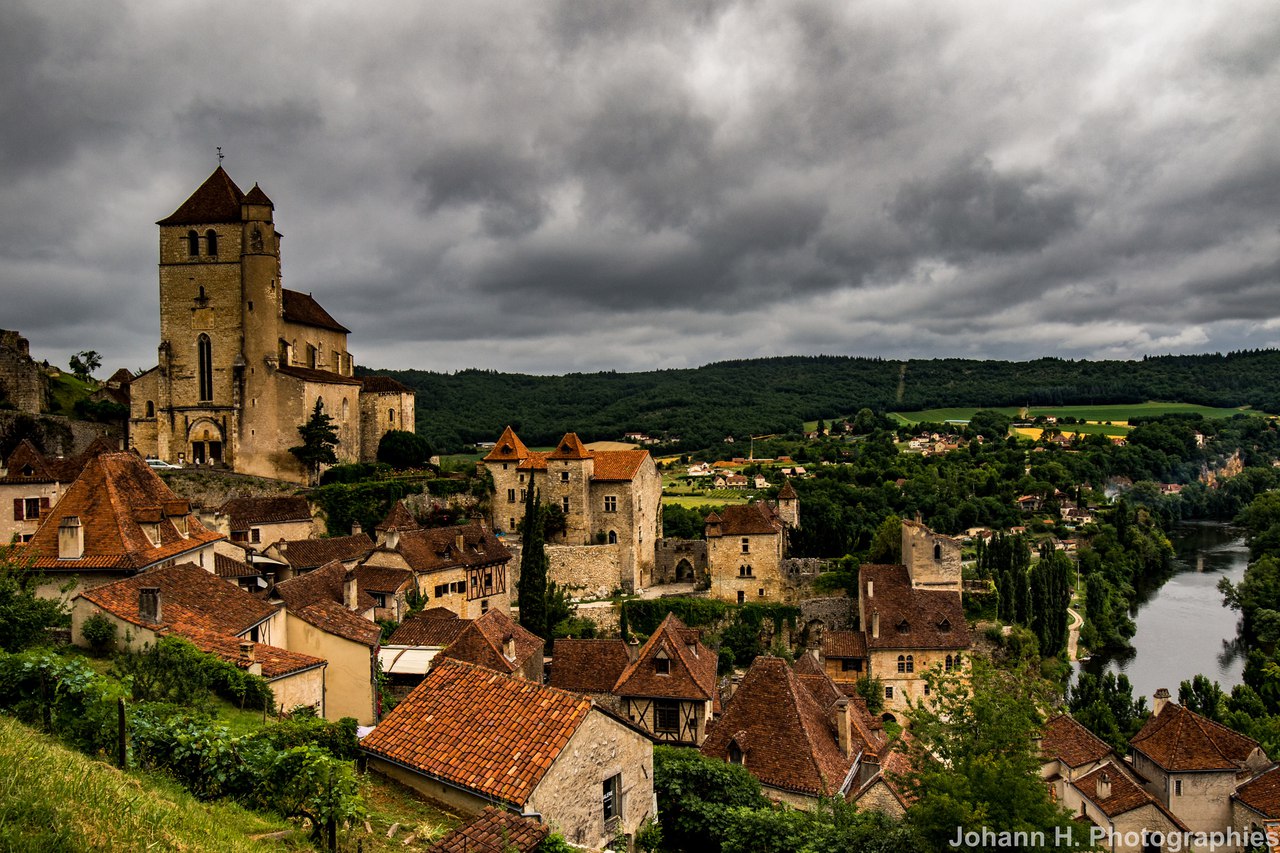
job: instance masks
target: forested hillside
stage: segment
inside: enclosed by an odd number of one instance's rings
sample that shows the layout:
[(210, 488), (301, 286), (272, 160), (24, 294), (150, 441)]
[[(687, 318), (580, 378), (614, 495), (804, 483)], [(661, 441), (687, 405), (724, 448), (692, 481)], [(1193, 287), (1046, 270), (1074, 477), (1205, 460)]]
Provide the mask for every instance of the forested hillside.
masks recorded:
[(773, 358), (722, 362), (694, 369), (538, 376), (469, 370), (446, 374), (415, 370), (373, 371), (393, 376), (417, 391), (417, 428), (439, 450), (450, 451), (477, 441), (494, 440), (509, 422), (528, 444), (552, 444), (568, 428), (588, 440), (615, 438), (630, 430), (680, 437), (684, 447), (705, 447), (725, 437), (799, 431), (802, 421), (854, 412), (865, 406), (877, 411), (907, 411), (950, 406), (1033, 406), (1171, 401), (1222, 407), (1248, 406), (1280, 413), (1280, 350), (1263, 350), (1225, 354), (1147, 357), (1140, 361), (1075, 361), (1051, 358), (1020, 362), (949, 359), (898, 361), (830, 356)]

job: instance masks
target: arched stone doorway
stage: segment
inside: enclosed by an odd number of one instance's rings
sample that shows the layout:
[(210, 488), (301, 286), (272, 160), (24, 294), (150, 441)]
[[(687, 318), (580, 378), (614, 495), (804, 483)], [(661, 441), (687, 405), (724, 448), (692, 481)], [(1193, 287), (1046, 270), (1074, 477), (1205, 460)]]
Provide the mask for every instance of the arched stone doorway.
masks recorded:
[(693, 566), (688, 559), (683, 558), (676, 564), (675, 577), (676, 582), (693, 582), (695, 578)]
[(224, 444), (222, 430), (218, 424), (208, 419), (200, 419), (193, 423), (188, 431), (188, 457), (194, 465), (211, 465), (223, 462)]

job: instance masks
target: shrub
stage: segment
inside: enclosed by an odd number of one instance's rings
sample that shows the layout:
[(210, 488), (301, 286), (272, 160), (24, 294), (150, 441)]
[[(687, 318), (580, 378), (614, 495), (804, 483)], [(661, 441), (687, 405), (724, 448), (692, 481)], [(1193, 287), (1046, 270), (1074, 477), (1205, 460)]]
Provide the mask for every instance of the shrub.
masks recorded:
[(86, 619), (82, 626), (82, 634), (90, 646), (91, 651), (96, 655), (100, 656), (104, 655), (113, 649), (117, 633), (117, 626), (110, 618), (99, 612)]
[(432, 451), (430, 443), (424, 438), (413, 432), (398, 430), (390, 430), (384, 434), (379, 442), (376, 454), (378, 462), (386, 464), (397, 470), (416, 469), (424, 468), (429, 464)]

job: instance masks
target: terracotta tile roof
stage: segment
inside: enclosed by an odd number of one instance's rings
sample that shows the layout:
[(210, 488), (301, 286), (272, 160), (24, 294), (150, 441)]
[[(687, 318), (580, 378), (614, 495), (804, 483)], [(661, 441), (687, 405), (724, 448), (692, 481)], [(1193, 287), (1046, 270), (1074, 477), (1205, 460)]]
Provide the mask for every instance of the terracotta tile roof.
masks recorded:
[(251, 189), (244, 197), (243, 202), (255, 205), (263, 205), (274, 208), (274, 204), (260, 187), (256, 181), (254, 185)]
[(529, 456), (529, 451), (515, 433), (511, 426), (507, 426), (491, 451), (482, 460), (486, 462), (519, 461)]
[[(34, 567), (47, 571), (76, 572), (86, 569), (107, 568), (122, 570), (139, 569), (188, 554), (224, 537), (203, 527), (190, 512), (189, 504), (178, 496), (134, 453), (113, 452), (101, 454), (88, 460), (79, 476), (69, 487), (55, 508), (44, 519), (24, 553), (34, 558)], [(58, 559), (58, 530), (62, 518), (78, 517), (83, 531), (84, 555), (79, 559)], [(140, 518), (156, 518), (160, 543), (154, 545), (141, 525)], [(187, 536), (182, 534), (174, 522), (185, 518)]]
[[(395, 551), (401, 555), (414, 572), (433, 572), (455, 567), (475, 567), (505, 563), (511, 559), (511, 552), (485, 527), (477, 523), (447, 527), (403, 531), (399, 536)], [(462, 536), (462, 548), (458, 547), (458, 536)]]
[[(1187, 831), (1185, 824), (1165, 808), (1150, 794), (1130, 778), (1126, 772), (1112, 762), (1109, 762), (1071, 783), (1080, 793), (1096, 805), (1103, 813), (1112, 818), (1146, 805), (1152, 805), (1169, 817), (1180, 830)], [(1104, 798), (1099, 796), (1098, 787), (1104, 776), (1110, 781), (1110, 795)]]
[(1067, 714), (1059, 714), (1047, 720), (1043, 728), (1040, 750), (1045, 759), (1055, 758), (1072, 768), (1079, 767), (1093, 761), (1099, 761), (1111, 754), (1111, 747)]
[(360, 377), (363, 392), (370, 393), (415, 394), (414, 390), (391, 377), (378, 375)]
[(255, 577), (262, 574), (261, 570), (245, 562), (215, 552), (214, 559), (214, 572), (219, 578), (228, 579), (247, 577)]
[[(508, 615), (497, 609), (492, 609), (477, 619), (471, 621), (460, 630), (455, 640), (439, 653), (438, 658), (457, 660), (496, 670), (505, 674), (520, 670), (532, 657), (541, 662), (545, 646), (543, 640), (512, 621)], [(506, 657), (506, 641), (510, 638), (515, 640), (514, 659)]]
[[(782, 533), (782, 524), (768, 505), (762, 502), (757, 502), (751, 504), (726, 506), (718, 516), (720, 525), (719, 535), (726, 536), (769, 535)], [(714, 524), (713, 517), (717, 515), (713, 513), (706, 518), (707, 524)], [(716, 535), (713, 531), (708, 531), (708, 535)]]
[[(868, 649), (966, 649), (971, 644), (971, 633), (964, 616), (960, 595), (952, 591), (918, 589), (913, 587), (905, 567), (900, 565), (879, 565), (863, 564), (859, 571), (859, 583), (868, 624), (863, 626)], [(879, 612), (880, 629), (878, 638), (872, 636), (871, 621), (874, 612)], [(867, 595), (868, 583), (874, 583), (873, 595)]]
[(554, 642), (549, 684), (562, 689), (582, 693), (609, 694), (630, 662), (626, 642), (620, 639), (583, 639), (561, 638)]
[(11, 452), (5, 464), (7, 472), (0, 482), (7, 483), (36, 483), (55, 482), (70, 483), (78, 477), (89, 460), (103, 453), (118, 452), (116, 446), (101, 436), (97, 436), (81, 453), (65, 458), (45, 456), (29, 439), (23, 439)]
[(133, 381), (134, 377), (132, 373), (126, 368), (120, 367), (105, 381), (107, 385), (117, 384), (118, 385), (127, 385)]
[(518, 807), (523, 806), (593, 707), (589, 698), (447, 659), (436, 662), (424, 680), (361, 742), (361, 749), (374, 756), (383, 756), (418, 771)]
[(904, 783), (903, 778), (913, 771), (912, 764), (904, 748), (910, 736), (904, 733), (901, 740), (895, 742), (892, 748), (883, 751), (879, 760), (879, 770), (870, 777), (855, 791), (851, 791), (845, 799), (856, 801), (877, 784), (881, 783), (885, 784), (904, 809), (913, 804), (917, 799)]
[(145, 587), (159, 588), (161, 593), (161, 620), (157, 627), (177, 629), (193, 626), (204, 630), (234, 635), (244, 632), (276, 613), (276, 607), (245, 592), (238, 587), (191, 563), (180, 563), (175, 565), (154, 568), (125, 579), (102, 585), (81, 593), (80, 597), (123, 620), (141, 626), (151, 627), (157, 624), (144, 621), (139, 609), (139, 591)]
[(420, 646), (442, 648), (448, 646), (471, 621), (460, 618), (457, 614), (443, 607), (433, 607), (407, 616), (388, 640), (387, 645)]
[[(342, 333), (350, 333), (349, 329), (339, 323), (309, 294), (282, 288), (283, 306), (283, 317), (284, 321), (325, 329)], [(355, 380), (355, 384), (360, 384), (360, 380)]]
[(1129, 744), (1167, 771), (1239, 770), (1254, 751), (1261, 748), (1257, 742), (1191, 711), (1175, 702), (1168, 702), (1159, 715), (1152, 715)]
[(277, 373), (311, 383), (328, 384), (353, 385), (357, 386), (361, 384), (361, 380), (328, 371), (309, 368), (293, 365), (282, 366), (277, 368)]
[(546, 471), (548, 466), (547, 458), (549, 454), (539, 451), (527, 451), (527, 456), (521, 459), (517, 467), (518, 471)]
[(280, 553), (295, 570), (302, 571), (319, 567), (335, 560), (342, 562), (357, 560), (367, 555), (374, 547), (374, 542), (367, 534), (362, 533), (354, 535), (318, 539), (286, 540)]
[(192, 195), (169, 216), (157, 222), (160, 226), (232, 223), (241, 222), (241, 204), (244, 194), (220, 165)]
[(764, 785), (810, 795), (839, 794), (854, 762), (841, 751), (827, 715), (781, 658), (761, 656), (755, 660), (721, 716), (713, 722), (701, 750), (704, 755), (727, 760), (730, 742), (736, 742), (744, 754), (744, 764)]
[(594, 451), (593, 474), (591, 478), (595, 481), (630, 481), (634, 479), (644, 462), (650, 455), (648, 450), (618, 450), (614, 451)]
[[(282, 601), (290, 612), (297, 611), (313, 603), (327, 601), (340, 605), (344, 603), (344, 587), (347, 570), (341, 562), (334, 560), (315, 570), (276, 583), (271, 592), (272, 596)], [(377, 604), (367, 592), (358, 591), (357, 605), (362, 611), (374, 608)]]
[(174, 633), (190, 641), (199, 649), (235, 664), (242, 669), (247, 669), (252, 662), (261, 663), (263, 678), (272, 681), (301, 671), (328, 664), (325, 659), (257, 642), (252, 643), (253, 662), (240, 656), (241, 639), (231, 635), (208, 631), (190, 626), (175, 629)]
[(368, 565), (363, 563), (355, 568), (358, 588), (362, 591), (385, 593), (396, 593), (402, 590), (413, 581), (413, 573), (406, 569)]
[(1233, 796), (1242, 803), (1267, 818), (1280, 818), (1280, 766), (1272, 766), (1239, 787)]
[(797, 672), (796, 677), (821, 709), (827, 710), (838, 700), (844, 697), (843, 693), (836, 687), (834, 683), (825, 673), (811, 674), (804, 674)]
[(396, 501), (386, 517), (375, 527), (377, 531), (395, 530), (400, 531), (420, 529), (420, 526), (416, 519), (408, 509), (402, 500)]
[[(636, 660), (628, 665), (619, 677), (612, 692), (619, 696), (635, 696), (699, 700), (710, 700), (717, 696), (716, 672), (717, 654), (701, 643), (699, 632), (688, 627), (671, 612), (658, 627), (639, 651)], [(669, 661), (669, 674), (659, 674), (654, 661), (660, 656), (665, 656)]]
[(289, 613), (307, 623), (327, 632), (373, 648), (378, 646), (381, 633), (381, 627), (376, 623), (361, 617), (336, 602), (329, 600), (319, 600), (295, 610), (290, 608)]
[(860, 631), (828, 631), (823, 634), (822, 645), (822, 653), (824, 658), (846, 659), (851, 658), (865, 658), (867, 654), (866, 635)]
[(792, 667), (793, 671), (798, 675), (812, 675), (823, 674), (823, 668), (813, 654), (807, 652), (798, 656)]
[(544, 824), (503, 809), (487, 806), (475, 817), (448, 833), (428, 848), (428, 853), (532, 853), (550, 834), (550, 828)]
[(233, 531), (247, 530), (251, 525), (292, 522), (310, 522), (312, 518), (310, 506), (306, 498), (299, 496), (277, 496), (273, 497), (238, 497), (227, 500), (218, 508), (217, 512), (230, 517), (230, 526)]
[(797, 500), (798, 496), (793, 487), (789, 479), (783, 481), (784, 482), (777, 496), (779, 500)]
[(550, 461), (587, 459), (593, 455), (580, 440), (576, 433), (571, 432), (565, 434), (553, 451), (548, 454), (546, 458)]

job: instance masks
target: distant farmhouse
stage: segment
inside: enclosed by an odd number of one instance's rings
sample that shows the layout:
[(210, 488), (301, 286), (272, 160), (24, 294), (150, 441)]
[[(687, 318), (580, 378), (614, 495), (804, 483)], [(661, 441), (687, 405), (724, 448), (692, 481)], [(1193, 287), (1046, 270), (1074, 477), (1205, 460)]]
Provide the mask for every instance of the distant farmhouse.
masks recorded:
[(134, 379), (130, 386), (130, 445), (143, 454), (176, 463), (225, 466), (242, 473), (305, 482), (309, 474), (287, 449), (300, 443), (298, 427), (309, 418), (318, 400), (338, 432), (337, 458), (343, 463), (374, 459), (379, 440), (389, 430), (414, 429), (414, 392), (387, 377), (354, 377), (354, 356), (347, 350), (348, 329), (332, 317), (310, 294), (283, 287), (279, 235), (273, 223), (273, 203), (257, 185), (244, 194), (220, 166), (176, 211), (159, 221), (160, 340), (157, 365)]

